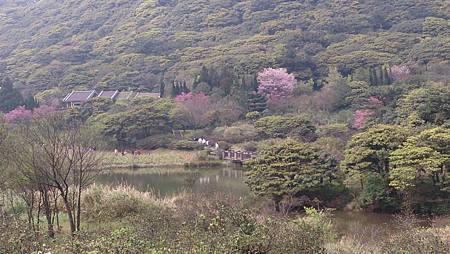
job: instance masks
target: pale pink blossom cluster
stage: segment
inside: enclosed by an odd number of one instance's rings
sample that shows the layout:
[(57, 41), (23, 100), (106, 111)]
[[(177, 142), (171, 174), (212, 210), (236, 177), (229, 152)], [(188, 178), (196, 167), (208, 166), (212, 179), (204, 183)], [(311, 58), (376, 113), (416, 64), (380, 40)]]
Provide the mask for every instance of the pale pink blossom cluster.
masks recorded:
[(369, 104), (372, 106), (379, 107), (377, 106), (382, 106), (384, 104), (382, 100), (379, 97), (375, 96), (370, 96), (369, 99)]
[(408, 79), (411, 73), (411, 71), (409, 67), (405, 65), (395, 65), (391, 67), (391, 74), (394, 79), (395, 80), (400, 81), (404, 81)]
[(267, 68), (258, 73), (257, 79), (259, 84), (258, 89), (258, 93), (266, 94), (269, 98), (274, 97), (284, 97), (292, 95), (296, 81), (294, 74), (289, 74), (286, 69), (282, 68), (276, 69), (271, 68)]
[(55, 107), (46, 105), (41, 105), (40, 107), (36, 108), (33, 110), (29, 110), (24, 107), (26, 106), (20, 106), (11, 111), (4, 115), (4, 118), (6, 122), (10, 123), (14, 123), (31, 120), (34, 117), (38, 117), (51, 113), (55, 111)]
[(4, 117), (5, 121), (9, 123), (27, 120), (29, 120), (32, 118), (33, 114), (33, 112), (32, 111), (25, 108), (25, 106), (20, 106), (5, 114)]
[(357, 130), (364, 128), (365, 125), (369, 117), (371, 117), (374, 113), (374, 111), (369, 109), (359, 109), (358, 111), (357, 109), (354, 115), (354, 118), (352, 126), (355, 129), (359, 129)]

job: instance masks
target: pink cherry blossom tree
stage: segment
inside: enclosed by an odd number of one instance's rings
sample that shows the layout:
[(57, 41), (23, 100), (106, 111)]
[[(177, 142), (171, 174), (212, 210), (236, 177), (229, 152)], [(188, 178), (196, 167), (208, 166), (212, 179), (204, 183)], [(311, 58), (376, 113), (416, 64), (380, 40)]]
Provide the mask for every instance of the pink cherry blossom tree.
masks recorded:
[(395, 80), (400, 81), (404, 81), (408, 79), (411, 73), (410, 68), (406, 65), (395, 65), (391, 67), (391, 74), (394, 79)]
[(204, 125), (206, 121), (206, 113), (211, 110), (212, 104), (210, 98), (206, 95), (202, 93), (195, 93), (197, 94), (191, 93), (183, 93), (175, 97), (175, 101), (180, 104), (181, 108), (178, 108), (177, 114), (179, 118), (183, 118), (183, 122), (185, 122), (192, 127), (200, 127)]
[(259, 84), (258, 88), (258, 92), (268, 95), (268, 97), (284, 97), (289, 96), (293, 94), (294, 87), (296, 80), (293, 74), (289, 74), (286, 69), (282, 68), (276, 69), (271, 68), (267, 68), (258, 73), (257, 79)]
[(352, 126), (355, 129), (359, 129), (357, 130), (364, 128), (365, 125), (367, 121), (374, 113), (374, 111), (369, 109), (360, 109), (355, 111)]
[(18, 122), (31, 120), (33, 116), (33, 114), (31, 110), (28, 110), (24, 107), (26, 106), (20, 106), (5, 114), (4, 117), (5, 121), (9, 123), (14, 123)]
[(378, 108), (384, 105), (383, 99), (382, 101), (379, 97), (375, 96), (370, 96), (368, 99), (368, 103), (367, 107), (368, 106), (371, 108)]
[(24, 107), (26, 106), (20, 106), (18, 107), (6, 114), (4, 116), (5, 121), (9, 123), (17, 123), (30, 120), (33, 118), (44, 116), (55, 111), (55, 107), (47, 105), (41, 105), (40, 107), (36, 108), (33, 110), (29, 110)]

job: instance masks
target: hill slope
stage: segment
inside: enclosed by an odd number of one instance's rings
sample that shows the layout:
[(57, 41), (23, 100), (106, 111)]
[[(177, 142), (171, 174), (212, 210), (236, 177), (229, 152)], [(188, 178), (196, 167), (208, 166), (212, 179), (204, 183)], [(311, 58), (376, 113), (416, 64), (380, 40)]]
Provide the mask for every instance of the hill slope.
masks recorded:
[(276, 0), (139, 0), (135, 1), (121, 0), (68, 0), (14, 1), (2, 0), (0, 4), (0, 73), (5, 73), (20, 81), (22, 87), (35, 92), (55, 87), (70, 89), (77, 87), (140, 88), (157, 91), (161, 80), (179, 80), (191, 84), (202, 66), (227, 66), (236, 72), (252, 74), (267, 66), (286, 67), (300, 79), (305, 80), (313, 79), (317, 84), (325, 77), (329, 65), (337, 66), (342, 73), (352, 73), (356, 68), (413, 61), (423, 64), (450, 60), (450, 2), (438, 0), (397, 0), (393, 1), (375, 0), (360, 1), (352, 0), (310, 0), (298, 1)]

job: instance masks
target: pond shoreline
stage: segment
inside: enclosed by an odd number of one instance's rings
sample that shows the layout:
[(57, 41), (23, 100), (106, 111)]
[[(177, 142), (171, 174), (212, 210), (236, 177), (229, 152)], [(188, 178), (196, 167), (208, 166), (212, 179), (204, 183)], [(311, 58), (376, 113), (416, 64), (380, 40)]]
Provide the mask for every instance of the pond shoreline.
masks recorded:
[[(108, 165), (102, 168), (102, 170), (126, 169), (134, 169), (157, 168), (163, 168), (172, 167), (179, 168), (191, 168), (191, 169), (195, 168), (199, 169), (206, 168), (210, 168), (227, 167), (232, 165), (228, 162), (222, 161), (216, 161), (208, 162), (200, 161), (198, 162), (189, 162), (182, 164), (114, 164)], [(233, 166), (233, 167), (238, 169), (240, 167)]]
[(152, 168), (173, 167), (198, 168), (233, 167), (237, 166), (229, 161), (216, 159), (217, 158), (204, 158), (201, 156), (199, 151), (185, 151), (165, 149), (159, 149), (151, 152), (145, 152), (141, 155), (133, 155), (129, 154), (125, 155), (118, 155), (111, 152), (104, 152), (106, 162), (102, 169), (108, 170), (113, 168), (130, 169)]

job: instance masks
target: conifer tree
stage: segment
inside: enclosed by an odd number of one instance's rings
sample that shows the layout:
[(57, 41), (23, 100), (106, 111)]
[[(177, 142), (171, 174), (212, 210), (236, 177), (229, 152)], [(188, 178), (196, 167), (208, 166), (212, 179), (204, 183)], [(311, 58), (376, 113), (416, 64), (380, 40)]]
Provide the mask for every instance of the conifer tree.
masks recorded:
[(6, 113), (10, 111), (23, 104), (23, 98), (19, 91), (13, 87), (13, 84), (11, 80), (7, 77), (1, 80), (0, 85), (0, 111)]

